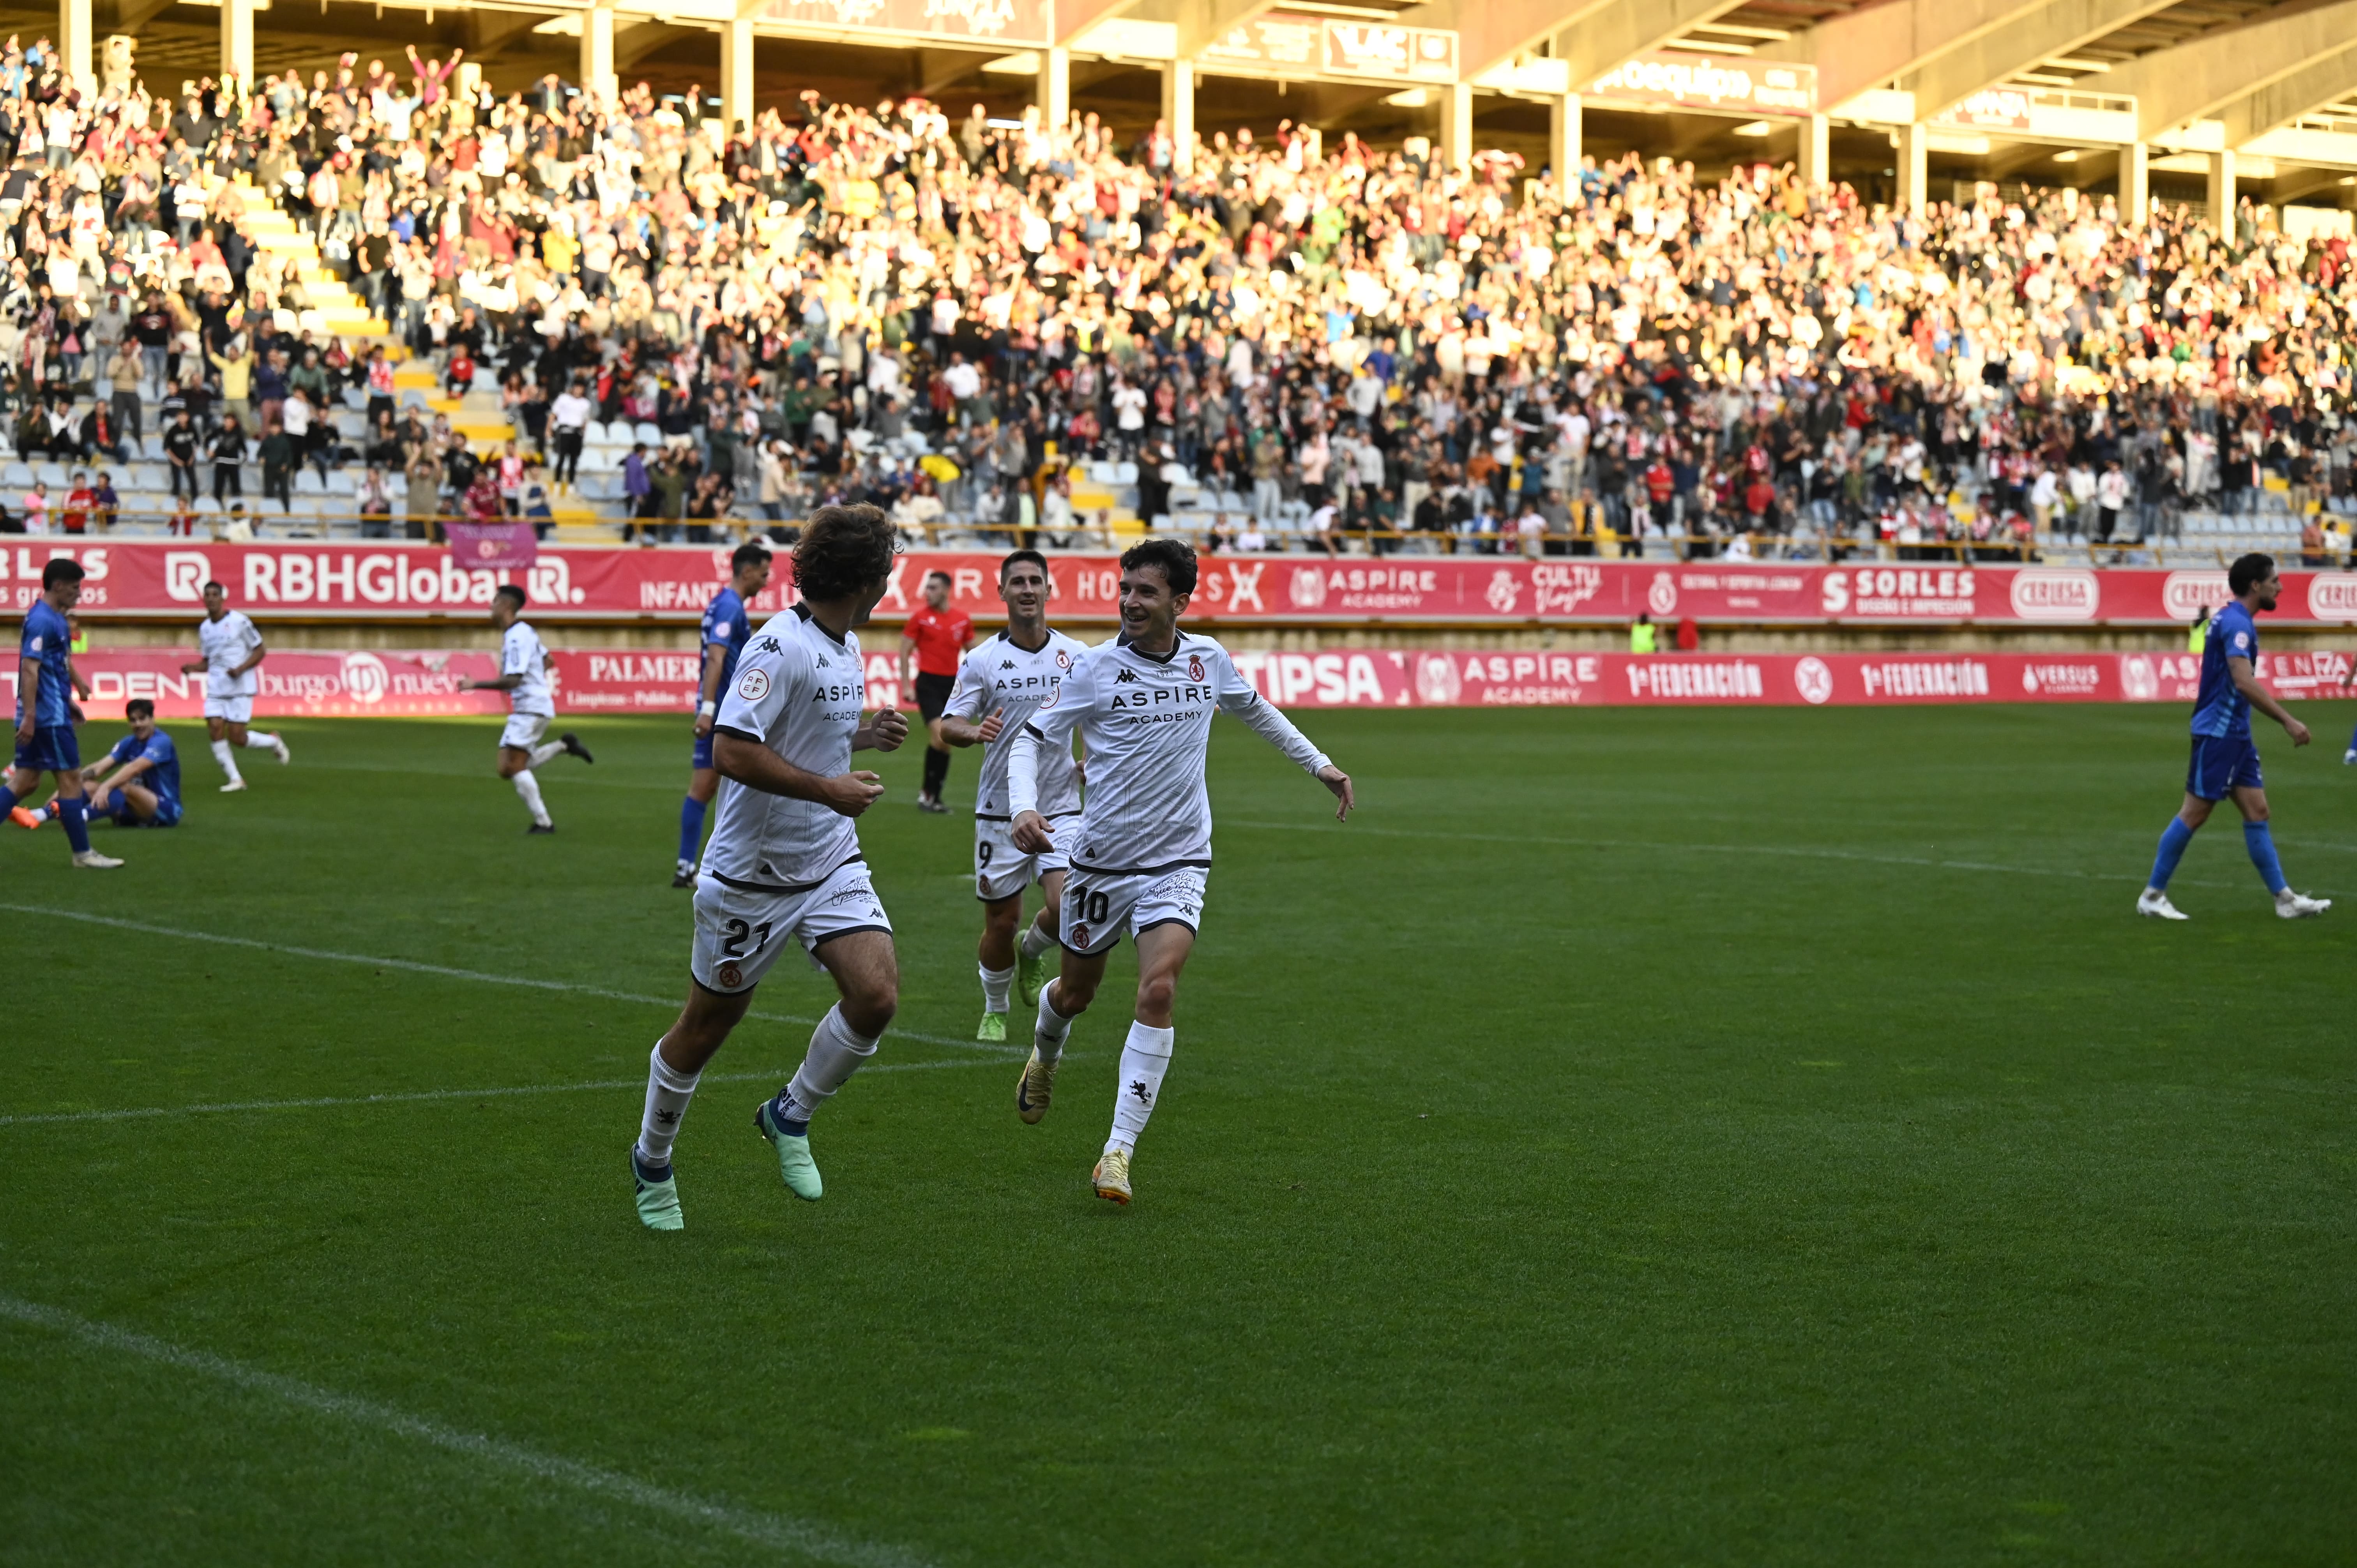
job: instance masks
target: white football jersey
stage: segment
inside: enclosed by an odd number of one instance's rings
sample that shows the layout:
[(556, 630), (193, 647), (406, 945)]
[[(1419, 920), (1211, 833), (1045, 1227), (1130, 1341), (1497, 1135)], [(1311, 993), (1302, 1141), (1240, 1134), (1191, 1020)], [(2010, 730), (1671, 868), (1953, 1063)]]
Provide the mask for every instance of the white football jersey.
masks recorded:
[[(798, 604), (764, 624), (747, 645), (732, 684), (721, 696), (715, 730), (758, 741), (796, 768), (826, 779), (851, 771), (854, 737), (864, 710), (865, 690), (861, 653), (856, 633), (839, 642)], [(768, 793), (724, 778), (720, 786), (716, 825), (704, 854), (704, 868), (732, 886), (796, 892), (815, 885), (861, 854), (855, 822), (822, 803)]]
[(547, 677), (548, 655), (535, 630), (521, 618), (510, 625), (503, 637), (500, 669), (501, 676), (522, 675), (522, 681), (510, 691), (512, 714), (548, 717), (554, 715), (553, 694)]
[[(993, 820), (1011, 819), (1006, 782), (1008, 759), (1015, 736), (1062, 682), (1087, 650), (1078, 639), (1050, 629), (1041, 649), (1027, 653), (1003, 631), (967, 652), (944, 713), (977, 723), (995, 711), (1004, 714), (999, 738), (985, 748), (977, 791), (976, 817)], [(1077, 811), (1081, 805), (1080, 779), (1068, 742), (1063, 747), (1047, 749), (1038, 757), (1037, 809), (1050, 818)]]
[(1078, 831), (1058, 835), (1076, 872), (1140, 873), (1211, 864), (1211, 823), (1205, 761), (1213, 711), (1231, 712), (1311, 774), (1329, 765), (1329, 759), (1239, 674), (1225, 650), (1213, 639), (1180, 631), (1169, 656), (1148, 656), (1129, 646), (1126, 637), (1091, 648), (1028, 723), (1010, 755), (1009, 787), (1014, 812), (1040, 810), (1037, 757), (1068, 746), (1077, 732), (1087, 747), (1088, 793)]
[(237, 676), (230, 673), (262, 647), (263, 639), (248, 615), (230, 609), (217, 622), (209, 617), (199, 623), (199, 650), (207, 664), (206, 687), (207, 696), (218, 698), (251, 697), (258, 693), (258, 667)]

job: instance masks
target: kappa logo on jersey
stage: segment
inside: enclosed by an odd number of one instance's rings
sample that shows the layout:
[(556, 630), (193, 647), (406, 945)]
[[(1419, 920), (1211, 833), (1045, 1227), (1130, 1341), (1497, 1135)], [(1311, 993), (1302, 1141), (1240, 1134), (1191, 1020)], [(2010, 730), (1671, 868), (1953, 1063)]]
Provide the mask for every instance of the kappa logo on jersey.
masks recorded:
[(750, 646), (748, 651), (755, 653), (770, 652), (774, 653), (781, 651), (780, 644), (775, 638), (765, 636), (756, 639)]
[(1140, 683), (1140, 678), (1127, 667), (1122, 667), (1118, 671), (1115, 680), (1117, 683)]
[(1001, 667), (1002, 671), (1010, 671), (1017, 668), (1014, 660), (1008, 660), (1002, 661)]
[(740, 696), (746, 701), (757, 703), (766, 697), (770, 688), (770, 677), (765, 671), (756, 668), (747, 670), (739, 682), (738, 691)]
[(1204, 667), (1200, 656), (1190, 655), (1189, 665), (1189, 680), (1200, 682), (1204, 679)]

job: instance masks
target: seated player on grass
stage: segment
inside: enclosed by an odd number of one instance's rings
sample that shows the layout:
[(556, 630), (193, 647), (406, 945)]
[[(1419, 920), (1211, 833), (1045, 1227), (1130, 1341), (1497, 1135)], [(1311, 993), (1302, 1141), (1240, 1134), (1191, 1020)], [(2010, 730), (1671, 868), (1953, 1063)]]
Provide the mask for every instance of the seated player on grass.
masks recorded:
[[(125, 827), (172, 827), (179, 823), (182, 810), (178, 760), (172, 737), (156, 726), (153, 702), (136, 698), (126, 704), (125, 714), (133, 731), (116, 743), (105, 758), (83, 768), (89, 821), (111, 821)], [(34, 830), (58, 815), (56, 796), (39, 808), (13, 807), (9, 819), (21, 827)]]

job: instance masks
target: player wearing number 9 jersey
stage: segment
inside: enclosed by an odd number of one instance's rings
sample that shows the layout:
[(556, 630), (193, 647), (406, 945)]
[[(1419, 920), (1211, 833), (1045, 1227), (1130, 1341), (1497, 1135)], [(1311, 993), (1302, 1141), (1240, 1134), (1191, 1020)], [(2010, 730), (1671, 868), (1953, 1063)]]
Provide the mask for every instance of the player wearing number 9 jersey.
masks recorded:
[[(1049, 581), (1045, 558), (1037, 552), (1020, 548), (1003, 558), (998, 588), (1009, 616), (1006, 628), (968, 653), (936, 731), (952, 747), (982, 744), (986, 749), (975, 798), (974, 885), (985, 914), (976, 958), (985, 1004), (976, 1038), (990, 1043), (1005, 1042), (1011, 988), (1018, 988), (1025, 1006), (1035, 1004), (1049, 950), (1058, 945), (1058, 917), (1067, 863), (1061, 848), (1034, 854), (1014, 848), (1006, 775), (1013, 739), (1087, 651), (1083, 644), (1046, 626)], [(1054, 832), (1079, 817), (1082, 776), (1068, 746), (1041, 755), (1035, 802)], [(1046, 899), (1036, 919), (1017, 933), (1025, 889), (1037, 880)]]
[(1243, 679), (1217, 641), (1180, 632), (1176, 625), (1198, 580), (1194, 553), (1181, 542), (1148, 539), (1122, 555), (1119, 639), (1089, 650), (1013, 742), (1007, 767), (1013, 842), (1027, 854), (1044, 853), (1060, 838), (1040, 811), (1040, 755), (1066, 748), (1076, 733), (1085, 745), (1089, 785), (1080, 823), (1060, 835), (1071, 860), (1060, 915), (1063, 955), (1059, 977), (1040, 992), (1034, 1049), (1017, 1086), (1017, 1113), (1034, 1122), (1046, 1107), (1071, 1022), (1092, 1002), (1112, 948), (1125, 929), (1135, 940), (1140, 966), (1135, 1013), (1123, 1052), (1113, 1130), (1092, 1178), (1099, 1197), (1125, 1205), (1132, 1198), (1130, 1163), (1172, 1056), (1174, 993), (1200, 918), (1212, 837), (1205, 765), (1211, 719), (1217, 710), (1235, 715), (1335, 793), (1345, 822), (1353, 803), (1351, 779)]
[(818, 508), (794, 550), (795, 582), (802, 602), (762, 626), (748, 647), (720, 700), (714, 733), (713, 761), (722, 779), (716, 822), (696, 884), (690, 993), (679, 1019), (654, 1047), (640, 1136), (631, 1155), (639, 1217), (651, 1230), (678, 1230), (683, 1225), (671, 1161), (673, 1144), (701, 1070), (748, 1010), (754, 990), (791, 941), (834, 976), (842, 998), (816, 1027), (802, 1066), (777, 1095), (756, 1107), (755, 1126), (774, 1147), (787, 1188), (809, 1200), (823, 1191), (807, 1141), (810, 1120), (871, 1054), (897, 1007), (898, 971), (889, 922), (869, 880), (854, 821), (883, 794), (876, 774), (850, 769), (855, 751), (896, 749), (909, 734), (906, 719), (888, 709), (864, 720), (865, 689), (856, 627), (866, 621), (888, 585), (897, 544), (894, 528), (878, 509), (863, 505)]

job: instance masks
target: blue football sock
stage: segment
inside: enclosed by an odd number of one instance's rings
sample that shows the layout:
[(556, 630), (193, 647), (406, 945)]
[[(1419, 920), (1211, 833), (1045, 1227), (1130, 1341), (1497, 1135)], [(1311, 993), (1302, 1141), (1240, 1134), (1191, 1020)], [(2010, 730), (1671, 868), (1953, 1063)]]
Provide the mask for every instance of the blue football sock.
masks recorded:
[(706, 803), (688, 795), (683, 799), (678, 860), (683, 864), (692, 865), (698, 862), (702, 833), (706, 812)]
[(2287, 884), (2267, 822), (2246, 822), (2244, 830), (2249, 856), (2272, 894), (2280, 894), (2286, 889)]
[(62, 799), (58, 802), (59, 818), (73, 853), (79, 854), (90, 851), (91, 844), (87, 829), (85, 801), (80, 798)]
[(2179, 817), (2172, 817), (2160, 838), (2157, 855), (2148, 886), (2156, 890), (2165, 890), (2195, 832)]
[(5, 782), (0, 782), (0, 815), (5, 815), (18, 803), (19, 798), (16, 793), (6, 788)]

